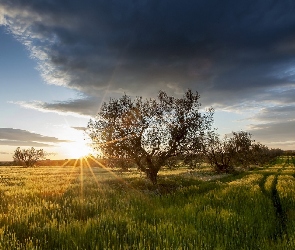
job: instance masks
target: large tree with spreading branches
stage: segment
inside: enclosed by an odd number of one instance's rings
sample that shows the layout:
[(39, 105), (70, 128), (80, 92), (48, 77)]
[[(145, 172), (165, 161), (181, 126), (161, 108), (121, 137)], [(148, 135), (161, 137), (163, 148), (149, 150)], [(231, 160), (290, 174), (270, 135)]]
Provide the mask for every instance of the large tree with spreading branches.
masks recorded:
[(191, 91), (187, 90), (182, 98), (177, 98), (167, 95), (164, 91), (160, 91), (157, 99), (144, 99), (140, 97), (133, 99), (125, 94), (120, 99), (110, 99), (109, 103), (104, 103), (101, 108), (95, 119), (89, 121), (87, 131), (88, 134), (92, 140), (94, 148), (98, 150), (102, 153), (104, 158), (111, 160), (121, 160), (132, 163), (137, 165), (140, 170), (146, 173), (147, 177), (155, 184), (157, 183), (157, 176), (161, 167), (165, 165), (170, 158), (177, 156), (185, 156), (194, 155), (202, 149), (201, 144), (202, 138), (211, 127), (213, 120), (213, 109), (211, 108), (203, 112), (200, 111), (199, 94)]

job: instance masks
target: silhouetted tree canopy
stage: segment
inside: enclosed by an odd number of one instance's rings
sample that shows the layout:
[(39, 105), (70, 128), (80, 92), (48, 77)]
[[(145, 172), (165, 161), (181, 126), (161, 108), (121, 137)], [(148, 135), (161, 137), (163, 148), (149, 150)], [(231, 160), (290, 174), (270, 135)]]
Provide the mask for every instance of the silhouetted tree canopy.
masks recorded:
[(252, 136), (250, 133), (243, 131), (236, 132), (232, 132), (232, 136), (225, 136), (222, 140), (220, 137), (215, 131), (209, 131), (206, 137), (203, 137), (204, 141), (202, 142), (203, 152), (207, 159), (210, 164), (214, 167), (217, 172), (229, 172), (233, 171), (235, 167), (239, 166), (243, 168), (248, 168), (251, 164), (256, 165), (262, 165), (270, 161), (278, 156), (282, 154), (283, 150), (274, 149), (270, 149), (266, 146), (260, 143), (256, 143), (255, 140), (252, 140)]
[(30, 149), (25, 149), (21, 150), (19, 146), (14, 152), (14, 156), (13, 157), (14, 161), (17, 165), (21, 165), (25, 167), (30, 167), (35, 166), (36, 163), (40, 160), (45, 159), (46, 154), (43, 149), (36, 150), (34, 147), (28, 148)]
[(160, 91), (157, 99), (144, 99), (140, 97), (133, 99), (125, 94), (120, 99), (112, 99), (107, 103), (103, 104), (95, 120), (90, 120), (88, 124), (88, 133), (93, 142), (94, 148), (100, 151), (104, 157), (113, 160), (123, 160), (129, 163), (135, 163), (141, 171), (145, 172), (148, 178), (155, 184), (157, 181), (157, 174), (161, 167), (165, 165), (170, 158), (180, 155), (191, 155), (202, 149), (201, 144), (206, 131), (211, 129), (214, 112), (212, 108), (203, 113), (200, 112), (199, 94), (188, 90), (182, 98), (177, 98), (167, 95), (164, 91)]

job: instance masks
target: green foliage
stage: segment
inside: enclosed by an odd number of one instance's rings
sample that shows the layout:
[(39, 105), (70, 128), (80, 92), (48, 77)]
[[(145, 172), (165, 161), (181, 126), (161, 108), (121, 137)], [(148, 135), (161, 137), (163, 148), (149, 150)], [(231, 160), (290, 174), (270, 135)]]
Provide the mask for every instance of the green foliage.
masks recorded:
[[(25, 168), (0, 168), (0, 249), (227, 249), (295, 249), (294, 223), (295, 215), (294, 207), (295, 203), (294, 166), (286, 163), (286, 157), (280, 164), (275, 164), (265, 169), (246, 172), (238, 175), (228, 175), (224, 178), (210, 181), (203, 181), (196, 176), (173, 175), (177, 171), (159, 172), (158, 186), (153, 185), (144, 179), (128, 174), (117, 177), (102, 168), (41, 167), (37, 169)], [(286, 217), (281, 231), (277, 230), (282, 223), (276, 207), (282, 207), (282, 214)], [(167, 188), (172, 189), (171, 192), (164, 192)], [(272, 198), (275, 190), (277, 199)], [(274, 200), (279, 203), (275, 206)]]

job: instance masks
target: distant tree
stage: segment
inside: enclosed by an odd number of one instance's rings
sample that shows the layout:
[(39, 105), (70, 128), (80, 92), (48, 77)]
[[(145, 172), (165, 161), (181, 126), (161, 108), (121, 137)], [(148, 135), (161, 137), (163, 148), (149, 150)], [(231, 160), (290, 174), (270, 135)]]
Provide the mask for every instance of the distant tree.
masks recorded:
[[(271, 150), (266, 146), (260, 143), (257, 143), (252, 146), (252, 150), (251, 155), (252, 159), (251, 159), (253, 164), (257, 165), (262, 166), (273, 159), (274, 158)], [(277, 157), (277, 156), (278, 155), (274, 156)]]
[(241, 166), (245, 168), (249, 167), (249, 165), (253, 163), (253, 157), (252, 153), (254, 144), (255, 146), (255, 141), (251, 139), (252, 137), (253, 136), (249, 133), (244, 131), (241, 131), (237, 132), (232, 132), (232, 136), (229, 138), (228, 143), (229, 150), (231, 154), (232, 158), (232, 163), (236, 166)]
[(89, 120), (87, 132), (92, 140), (95, 149), (99, 150), (106, 158), (110, 159), (121, 160), (135, 163), (141, 171), (145, 172), (147, 177), (155, 184), (157, 183), (157, 176), (160, 168), (166, 164), (168, 160), (180, 154), (185, 155), (192, 154), (201, 149), (201, 142), (206, 130), (210, 129), (213, 121), (213, 109), (210, 109), (202, 114), (199, 110), (201, 105), (199, 102), (199, 94), (188, 90), (182, 98), (177, 98), (169, 96), (164, 92), (160, 91), (157, 99), (149, 99), (143, 100), (143, 97), (138, 97), (133, 100), (128, 96), (124, 95), (119, 99), (112, 99), (107, 103), (103, 104), (95, 120)]
[(241, 167), (247, 169), (251, 165), (262, 165), (269, 162), (274, 159), (278, 156), (282, 154), (283, 151), (279, 149), (270, 149), (266, 146), (251, 139), (252, 135), (250, 133), (243, 131), (236, 132), (232, 132), (232, 136), (226, 136), (221, 140), (219, 135), (213, 131), (209, 131), (207, 137), (204, 137), (203, 146), (203, 152), (207, 159), (210, 164), (214, 167), (217, 172), (229, 172), (233, 171), (237, 167)]
[(18, 164), (19, 164), (25, 167), (31, 167), (35, 166), (38, 161), (46, 158), (46, 154), (43, 149), (36, 150), (34, 147), (32, 147), (28, 149), (23, 149), (21, 150), (19, 146), (14, 152), (14, 154), (13, 158), (15, 163)]
[(224, 137), (223, 139), (220, 139), (220, 136), (214, 131), (210, 131), (205, 138), (204, 136), (203, 139), (202, 145), (203, 153), (210, 165), (214, 167), (215, 171), (219, 173), (224, 172), (231, 172), (234, 168), (232, 162), (234, 154), (233, 149), (231, 142), (228, 137)]
[(278, 148), (273, 149), (273, 148), (269, 150), (269, 157), (270, 161), (276, 160), (278, 158), (276, 157), (282, 156), (284, 155), (284, 151), (282, 149)]

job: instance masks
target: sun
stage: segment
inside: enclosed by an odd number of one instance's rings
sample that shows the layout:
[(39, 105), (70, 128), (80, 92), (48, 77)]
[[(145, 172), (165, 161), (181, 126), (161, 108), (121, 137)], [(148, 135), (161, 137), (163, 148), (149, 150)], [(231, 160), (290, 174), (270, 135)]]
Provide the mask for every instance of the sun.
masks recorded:
[(62, 149), (63, 153), (65, 156), (65, 158), (73, 159), (77, 159), (85, 157), (91, 154), (94, 154), (94, 150), (92, 149), (90, 145), (90, 141), (85, 136), (81, 131), (77, 131), (73, 130), (69, 138), (71, 138), (71, 141), (63, 143), (62, 145)]
[(67, 155), (72, 159), (77, 159), (85, 157), (92, 153), (92, 149), (84, 142), (72, 142), (74, 143), (69, 143), (67, 150)]

